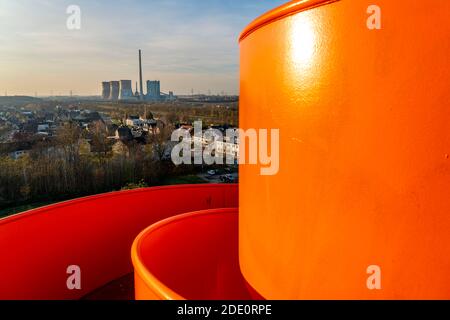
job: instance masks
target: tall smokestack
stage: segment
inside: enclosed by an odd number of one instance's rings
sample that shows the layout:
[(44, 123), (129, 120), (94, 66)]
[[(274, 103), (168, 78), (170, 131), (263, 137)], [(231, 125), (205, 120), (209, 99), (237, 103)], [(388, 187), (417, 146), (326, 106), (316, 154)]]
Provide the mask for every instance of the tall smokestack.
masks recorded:
[(143, 100), (144, 100), (143, 85), (142, 67), (142, 60), (141, 55), (141, 51), (139, 48), (139, 71), (140, 89), (140, 99)]

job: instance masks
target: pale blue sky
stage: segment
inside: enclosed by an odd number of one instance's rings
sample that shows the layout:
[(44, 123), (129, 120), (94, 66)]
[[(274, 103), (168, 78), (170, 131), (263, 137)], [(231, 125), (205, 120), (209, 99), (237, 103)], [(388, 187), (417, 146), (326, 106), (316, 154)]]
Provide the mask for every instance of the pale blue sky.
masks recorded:
[[(33, 95), (37, 91), (38, 95), (67, 94), (71, 89), (76, 94), (100, 94), (100, 81), (127, 79), (137, 80), (137, 49), (143, 49), (144, 79), (160, 79), (163, 92), (171, 90), (178, 94), (190, 93), (192, 87), (197, 92), (226, 92), (232, 94), (238, 93), (238, 35), (247, 24), (264, 12), (285, 2), (280, 0), (103, 0), (0, 0), (0, 93)], [(66, 9), (71, 3), (81, 7), (81, 30), (71, 31), (66, 28)]]

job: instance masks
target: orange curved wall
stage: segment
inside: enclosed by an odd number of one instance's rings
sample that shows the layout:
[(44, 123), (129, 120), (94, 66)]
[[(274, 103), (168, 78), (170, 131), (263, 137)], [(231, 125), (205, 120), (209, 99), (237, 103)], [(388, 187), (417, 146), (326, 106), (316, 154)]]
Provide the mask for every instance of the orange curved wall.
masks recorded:
[[(260, 294), (269, 299), (450, 299), (450, 155), (450, 26), (449, 22), (450, 1), (360, 0), (356, 1), (294, 1), (260, 19), (246, 30), (241, 41), (240, 124), (242, 128), (280, 128), (280, 172), (273, 176), (261, 176), (258, 165), (242, 165), (240, 169), (240, 264), (244, 276)], [(368, 6), (373, 4), (381, 7), (381, 30), (369, 30), (366, 26)], [(366, 283), (369, 276), (366, 271), (371, 264), (381, 267), (381, 290), (368, 290)]]
[(235, 300), (240, 299), (247, 300), (253, 297), (240, 271), (238, 257), (238, 208), (206, 210), (179, 215), (159, 222), (142, 232), (135, 240), (132, 251), (133, 264), (135, 268), (135, 281), (136, 299), (140, 300), (151, 299), (178, 300), (182, 299), (195, 300)]
[[(156, 222), (174, 215), (203, 209), (237, 207), (238, 197), (237, 185), (215, 185), (211, 184), (152, 188), (121, 192), (89, 197), (57, 204), (0, 220), (0, 299), (77, 299), (106, 284), (133, 271), (130, 256), (131, 247), (135, 238), (143, 229)], [(69, 291), (66, 286), (66, 280), (69, 276), (66, 272), (68, 265), (77, 265), (81, 267), (81, 280), (82, 290)]]

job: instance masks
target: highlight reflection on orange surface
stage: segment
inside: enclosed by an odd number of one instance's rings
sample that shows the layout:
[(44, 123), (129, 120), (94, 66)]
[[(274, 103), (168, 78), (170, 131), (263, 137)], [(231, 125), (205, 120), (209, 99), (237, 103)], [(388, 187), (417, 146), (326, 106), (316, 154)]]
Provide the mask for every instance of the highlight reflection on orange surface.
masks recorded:
[[(381, 299), (450, 298), (450, 158), (450, 95), (448, 91), (450, 80), (450, 28), (448, 23), (449, 1), (358, 1), (293, 1), (259, 19), (244, 31), (240, 42), (241, 56), (240, 127), (245, 128), (280, 128), (280, 172), (274, 176), (260, 176), (258, 166), (242, 165), (240, 169), (240, 265), (245, 278), (260, 294), (269, 299)], [(382, 274), (382, 290), (369, 290), (366, 285), (367, 268), (372, 265), (380, 266)], [(382, 30), (369, 30), (366, 25), (368, 5), (377, 4), (381, 8)]]
[(299, 15), (292, 19), (290, 38), (287, 41), (290, 46), (290, 57), (288, 57), (297, 72), (305, 72), (307, 71), (312, 72), (311, 68), (314, 63), (314, 56), (321, 53), (317, 52), (316, 41), (316, 36), (313, 21), (309, 13), (304, 13), (303, 15)]

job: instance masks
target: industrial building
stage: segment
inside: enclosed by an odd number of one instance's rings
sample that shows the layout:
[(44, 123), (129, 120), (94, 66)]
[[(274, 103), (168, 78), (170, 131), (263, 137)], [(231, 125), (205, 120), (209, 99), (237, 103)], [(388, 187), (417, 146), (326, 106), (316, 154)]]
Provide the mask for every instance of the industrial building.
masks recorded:
[(154, 81), (148, 80), (147, 83), (147, 91), (146, 100), (160, 100), (161, 96), (160, 83), (160, 81)]
[(136, 92), (133, 94), (132, 84), (132, 80), (122, 80), (118, 81), (102, 82), (102, 99), (105, 100), (116, 101), (120, 100), (122, 101), (131, 100), (150, 101), (173, 100), (176, 98), (171, 90), (168, 94), (161, 92), (160, 81), (158, 80), (147, 80), (147, 94), (144, 94), (142, 64), (142, 53), (139, 49), (139, 92), (138, 89), (138, 85), (136, 82)]

